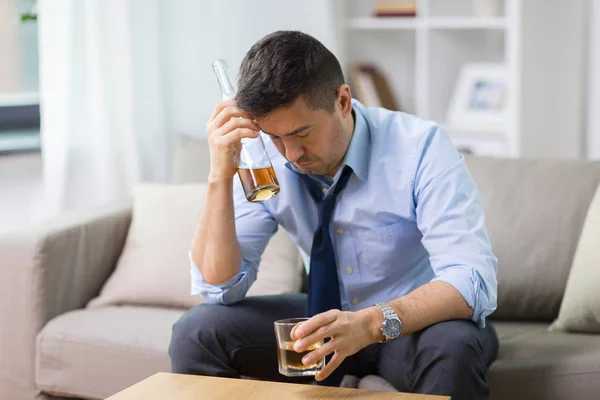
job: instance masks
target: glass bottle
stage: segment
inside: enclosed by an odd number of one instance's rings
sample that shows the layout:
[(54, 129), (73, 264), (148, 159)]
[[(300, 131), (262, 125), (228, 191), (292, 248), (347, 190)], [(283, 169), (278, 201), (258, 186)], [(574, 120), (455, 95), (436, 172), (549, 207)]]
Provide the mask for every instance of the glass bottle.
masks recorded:
[[(241, 147), (237, 155), (236, 159), (238, 170), (238, 175), (241, 181), (245, 194), (247, 200), (251, 202), (260, 202), (268, 200), (272, 198), (278, 194), (280, 189), (277, 178), (268, 155), (261, 134), (256, 138), (241, 138)], [(213, 67), (222, 91), (222, 99), (225, 100), (235, 98), (236, 93), (232, 83), (227, 72), (227, 64), (223, 59), (218, 59), (213, 63)]]

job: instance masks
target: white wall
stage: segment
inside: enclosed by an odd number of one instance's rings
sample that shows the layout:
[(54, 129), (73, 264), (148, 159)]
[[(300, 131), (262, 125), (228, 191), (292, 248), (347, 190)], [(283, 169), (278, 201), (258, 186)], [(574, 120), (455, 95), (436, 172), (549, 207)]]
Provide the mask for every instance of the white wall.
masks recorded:
[(600, 25), (600, 0), (592, 0), (592, 5), (590, 15), (590, 34), (589, 51), (588, 92), (587, 123), (586, 156), (593, 159), (600, 159)]
[(585, 119), (587, 58), (588, 10), (588, 1), (558, 0), (522, 0), (523, 14), (522, 24), (523, 40), (521, 49), (523, 65), (521, 99), (521, 155), (529, 157), (545, 157), (578, 158), (583, 156), (583, 148), (585, 136)]
[(229, 63), (231, 79), (236, 79), (238, 67), (245, 54), (252, 44), (265, 35), (273, 31), (283, 29), (296, 29), (311, 34), (321, 41), (335, 54), (341, 57), (338, 37), (339, 29), (337, 9), (339, 3), (335, 0), (306, 0), (299, 2), (272, 0), (211, 0), (207, 1), (189, 0), (179, 0), (176, 7), (170, 2), (165, 8), (166, 19), (165, 30), (168, 52), (166, 70), (170, 81), (167, 95), (171, 118), (171, 126), (176, 134), (183, 133), (204, 136), (206, 123), (216, 102), (220, 101), (220, 91), (211, 64), (215, 58), (223, 58)]

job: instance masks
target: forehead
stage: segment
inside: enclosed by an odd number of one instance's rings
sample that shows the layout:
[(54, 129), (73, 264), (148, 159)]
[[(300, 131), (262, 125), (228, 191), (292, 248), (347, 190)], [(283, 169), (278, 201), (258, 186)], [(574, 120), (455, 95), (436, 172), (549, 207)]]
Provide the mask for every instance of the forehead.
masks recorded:
[(315, 110), (308, 107), (303, 97), (299, 97), (294, 103), (286, 107), (277, 109), (265, 117), (255, 119), (263, 131), (278, 135), (283, 135), (292, 132), (300, 127), (314, 124), (328, 114), (325, 110), (317, 109)]

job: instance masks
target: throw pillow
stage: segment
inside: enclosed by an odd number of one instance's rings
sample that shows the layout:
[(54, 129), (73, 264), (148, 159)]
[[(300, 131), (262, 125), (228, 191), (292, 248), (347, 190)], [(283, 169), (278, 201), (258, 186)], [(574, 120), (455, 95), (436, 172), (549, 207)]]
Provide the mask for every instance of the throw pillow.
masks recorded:
[(598, 289), (600, 281), (600, 186), (598, 186), (593, 200), (588, 210), (573, 262), (558, 317), (550, 327), (549, 331), (563, 331), (585, 333), (600, 333), (600, 293)]
[[(188, 255), (190, 244), (195, 231), (198, 217), (204, 200), (206, 188), (205, 184), (140, 184), (134, 188), (133, 218), (124, 248), (115, 270), (103, 287), (99, 296), (89, 302), (88, 306), (93, 307), (112, 305), (133, 305), (184, 308), (188, 308), (202, 302), (202, 297), (190, 295), (190, 267)], [(277, 233), (273, 236), (264, 253), (259, 269), (258, 277), (247, 295), (260, 295), (290, 293), (300, 292), (304, 272), (300, 253), (286, 232), (280, 227)]]

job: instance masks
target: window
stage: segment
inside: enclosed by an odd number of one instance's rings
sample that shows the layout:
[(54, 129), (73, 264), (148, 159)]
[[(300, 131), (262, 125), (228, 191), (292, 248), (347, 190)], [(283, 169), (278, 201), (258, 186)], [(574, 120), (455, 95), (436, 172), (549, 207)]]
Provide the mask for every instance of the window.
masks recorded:
[(37, 11), (35, 0), (20, 0), (0, 3), (0, 24), (3, 28), (0, 37), (0, 54), (3, 54), (3, 64), (0, 68), (0, 155), (7, 153), (40, 151), (40, 138), (39, 134), (40, 124), (38, 85)]

